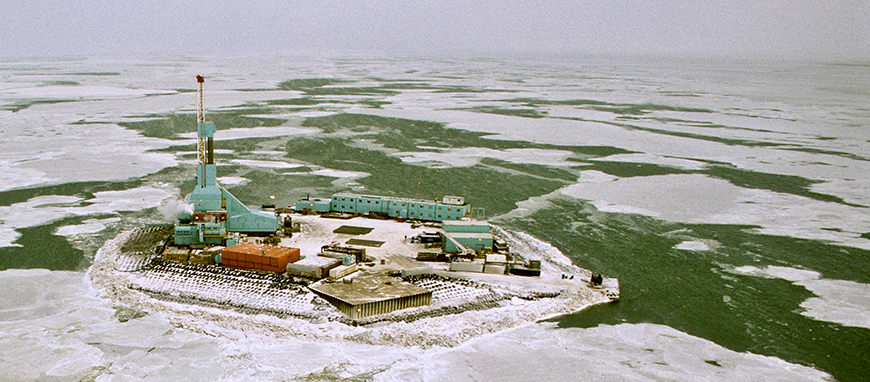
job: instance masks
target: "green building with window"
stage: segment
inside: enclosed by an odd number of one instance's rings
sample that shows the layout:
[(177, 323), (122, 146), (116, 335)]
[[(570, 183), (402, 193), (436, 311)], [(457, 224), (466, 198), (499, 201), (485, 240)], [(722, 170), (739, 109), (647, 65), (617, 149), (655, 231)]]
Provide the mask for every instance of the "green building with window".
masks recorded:
[[(389, 197), (385, 196), (350, 194), (352, 193), (338, 193), (333, 195), (331, 199), (323, 199), (303, 200), (296, 202), (295, 209), (300, 212), (304, 210), (320, 213), (329, 212), (338, 212), (356, 214), (369, 214), (374, 213), (396, 218), (431, 221), (459, 220), (470, 215), (471, 209), (462, 197), (446, 196), (440, 201)], [(327, 202), (329, 211), (325, 211)]]

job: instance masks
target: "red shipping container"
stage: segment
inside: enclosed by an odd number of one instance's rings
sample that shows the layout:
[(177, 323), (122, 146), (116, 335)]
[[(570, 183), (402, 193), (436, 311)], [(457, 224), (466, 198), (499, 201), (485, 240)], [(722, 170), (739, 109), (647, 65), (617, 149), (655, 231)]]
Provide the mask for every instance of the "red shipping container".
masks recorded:
[(274, 272), (279, 273), (284, 271), (285, 270), (277, 266), (268, 265), (264, 265), (263, 268), (264, 271)]
[(282, 261), (288, 257), (288, 254), (284, 253), (273, 253), (268, 256), (269, 264), (269, 265), (273, 267), (277, 267)]
[(283, 247), (256, 243), (244, 242), (222, 250), (222, 260), (226, 265), (250, 269), (268, 270), (274, 272), (283, 272), (288, 263), (300, 260), (301, 251), (297, 248)]

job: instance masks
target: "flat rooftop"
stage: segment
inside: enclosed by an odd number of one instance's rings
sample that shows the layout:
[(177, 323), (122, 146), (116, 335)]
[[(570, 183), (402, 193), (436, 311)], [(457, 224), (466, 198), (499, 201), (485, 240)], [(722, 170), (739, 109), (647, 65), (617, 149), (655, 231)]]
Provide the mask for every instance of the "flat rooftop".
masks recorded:
[[(321, 251), (321, 247), (333, 243), (344, 245), (350, 245), (360, 248), (365, 248), (367, 256), (376, 259), (374, 267), (365, 267), (373, 273), (378, 271), (397, 270), (420, 266), (414, 259), (419, 251), (426, 250), (425, 245), (410, 242), (410, 238), (419, 234), (430, 227), (422, 226), (414, 229), (410, 223), (399, 223), (394, 220), (379, 220), (360, 217), (344, 220), (330, 219), (315, 215), (291, 215), (295, 226), (300, 227), (301, 232), (294, 233), (292, 237), (281, 239), (281, 245), (302, 249), (300, 254), (306, 257), (317, 256)], [(365, 227), (368, 232), (364, 234), (351, 234), (344, 230), (335, 231), (342, 226), (359, 227)], [(385, 265), (380, 264), (380, 260), (385, 260)]]
[(431, 293), (427, 290), (404, 281), (397, 277), (392, 277), (381, 274), (361, 274), (352, 278), (349, 284), (342, 281), (337, 281), (332, 283), (320, 282), (309, 286), (311, 289), (342, 301), (351, 305), (357, 305), (365, 303), (382, 301)]

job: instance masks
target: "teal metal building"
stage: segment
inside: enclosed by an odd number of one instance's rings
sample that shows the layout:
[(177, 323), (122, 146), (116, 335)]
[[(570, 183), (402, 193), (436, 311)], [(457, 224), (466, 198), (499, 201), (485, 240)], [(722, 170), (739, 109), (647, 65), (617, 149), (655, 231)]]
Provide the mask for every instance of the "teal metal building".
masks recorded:
[(279, 228), (279, 220), (276, 214), (259, 208), (246, 206), (217, 183), (213, 151), (213, 138), (216, 128), (212, 122), (204, 122), (204, 114), (202, 104), (202, 87), (204, 80), (201, 76), (197, 76), (198, 88), (197, 132), (197, 163), (196, 185), (187, 200), (193, 206), (193, 213), (183, 212), (178, 213), (179, 223), (175, 228), (174, 237), (176, 245), (196, 247), (205, 247), (211, 245), (225, 245), (227, 236), (231, 232), (265, 234), (275, 233)]
[(487, 221), (467, 220), (456, 221), (446, 221), (442, 222), (442, 228), (445, 232), (452, 233), (490, 233), (491, 229), (490, 225)]
[(331, 203), (332, 199), (324, 199), (317, 198), (313, 199), (305, 199), (295, 202), (294, 207), (295, 207), (295, 211), (300, 212), (307, 211), (305, 212), (326, 213), (331, 211)]
[[(471, 249), (476, 251), (480, 251), (486, 248), (492, 248), (493, 244), (493, 238), (491, 234), (487, 233), (446, 233), (457, 242), (466, 248)], [(457, 253), (462, 251), (454, 244), (454, 242), (443, 237), (443, 249), (445, 253)]]
[[(449, 253), (454, 253), (461, 252), (456, 244), (458, 243), (466, 248), (478, 251), (488, 248), (492, 248), (494, 239), (490, 231), (490, 225), (487, 221), (467, 220), (459, 221), (442, 221), (442, 240), (444, 247), (444, 252)], [(453, 239), (451, 241), (447, 236)]]
[[(440, 202), (429, 200), (412, 199), (370, 195), (362, 195), (346, 193), (336, 193), (329, 199), (329, 211), (358, 214), (376, 213), (395, 218), (435, 221), (458, 220), (470, 215), (471, 210), (469, 205), (464, 203), (464, 199), (457, 197), (446, 197)], [(321, 213), (324, 206), (321, 204), (319, 209), (315, 208), (314, 202), (304, 200), (296, 203), (296, 211), (305, 209)]]

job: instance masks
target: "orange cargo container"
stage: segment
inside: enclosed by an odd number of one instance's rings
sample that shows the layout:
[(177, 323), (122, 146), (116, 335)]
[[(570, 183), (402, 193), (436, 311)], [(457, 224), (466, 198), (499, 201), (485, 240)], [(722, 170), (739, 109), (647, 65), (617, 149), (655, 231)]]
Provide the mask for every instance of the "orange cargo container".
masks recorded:
[(296, 248), (277, 246), (247, 242), (244, 242), (221, 250), (221, 261), (224, 265), (250, 269), (263, 270), (280, 273), (284, 271), (288, 263), (294, 262), (300, 260), (300, 249)]

